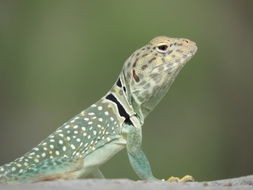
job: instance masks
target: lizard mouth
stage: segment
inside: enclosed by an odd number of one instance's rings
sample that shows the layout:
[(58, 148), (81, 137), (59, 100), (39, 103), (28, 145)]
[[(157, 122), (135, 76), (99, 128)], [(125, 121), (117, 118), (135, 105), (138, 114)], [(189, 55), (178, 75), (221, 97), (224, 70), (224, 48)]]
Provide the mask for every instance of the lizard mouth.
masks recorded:
[(196, 45), (192, 47), (190, 53), (191, 51), (191, 56), (195, 55), (196, 51), (197, 53), (198, 47)]

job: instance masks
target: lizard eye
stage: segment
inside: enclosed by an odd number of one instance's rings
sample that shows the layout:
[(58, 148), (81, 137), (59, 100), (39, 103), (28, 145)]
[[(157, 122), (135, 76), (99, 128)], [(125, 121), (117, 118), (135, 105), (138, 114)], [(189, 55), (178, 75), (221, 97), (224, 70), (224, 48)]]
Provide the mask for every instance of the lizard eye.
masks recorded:
[(165, 53), (167, 51), (168, 47), (167, 45), (163, 44), (158, 46), (157, 47), (157, 51), (161, 53)]

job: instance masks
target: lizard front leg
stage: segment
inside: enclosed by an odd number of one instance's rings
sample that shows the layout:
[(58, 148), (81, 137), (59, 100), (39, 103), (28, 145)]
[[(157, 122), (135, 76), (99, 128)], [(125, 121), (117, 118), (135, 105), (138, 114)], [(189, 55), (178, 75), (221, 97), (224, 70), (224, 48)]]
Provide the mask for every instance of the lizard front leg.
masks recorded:
[(131, 165), (135, 172), (138, 176), (140, 178), (143, 180), (159, 180), (153, 176), (151, 168), (148, 160), (141, 148), (142, 138), (141, 128), (133, 127), (135, 126), (125, 124), (123, 128), (126, 130), (127, 138), (127, 143), (126, 148), (127, 146), (127, 152), (129, 159)]
[[(140, 178), (144, 180), (160, 180), (153, 176), (151, 168), (148, 160), (141, 148), (142, 140), (142, 136), (141, 127), (137, 127), (130, 125), (126, 125), (125, 124), (124, 129), (126, 131), (127, 137), (127, 151), (130, 163), (135, 172), (138, 176)], [(183, 182), (194, 181), (194, 180), (193, 176), (187, 175), (182, 178), (172, 177), (171, 177), (166, 181), (170, 182)]]

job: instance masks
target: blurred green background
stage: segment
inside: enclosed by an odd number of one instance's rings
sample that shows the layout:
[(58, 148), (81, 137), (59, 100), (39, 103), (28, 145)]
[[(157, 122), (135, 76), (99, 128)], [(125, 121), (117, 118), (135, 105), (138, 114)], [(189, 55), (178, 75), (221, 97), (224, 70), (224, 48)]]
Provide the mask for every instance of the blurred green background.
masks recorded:
[[(154, 37), (160, 35), (189, 38), (198, 44), (199, 50), (191, 62), (182, 70), (167, 96), (163, 100), (161, 104), (149, 115), (143, 128), (143, 148), (149, 159), (155, 176), (162, 178), (166, 178), (172, 175), (179, 176), (190, 174), (199, 180), (209, 180), (253, 174), (253, 84), (253, 63), (252, 59), (253, 29), (253, 2), (244, 0), (158, 0), (154, 1), (142, 0), (136, 1), (132, 0), (124, 1), (115, 0), (109, 1), (56, 1), (0, 0), (0, 165), (10, 161), (24, 153), (37, 144), (64, 122), (99, 99), (112, 85), (116, 79), (126, 58), (135, 50)], [(128, 162), (126, 152), (124, 150), (102, 167), (105, 175), (110, 178), (126, 178), (137, 179)]]

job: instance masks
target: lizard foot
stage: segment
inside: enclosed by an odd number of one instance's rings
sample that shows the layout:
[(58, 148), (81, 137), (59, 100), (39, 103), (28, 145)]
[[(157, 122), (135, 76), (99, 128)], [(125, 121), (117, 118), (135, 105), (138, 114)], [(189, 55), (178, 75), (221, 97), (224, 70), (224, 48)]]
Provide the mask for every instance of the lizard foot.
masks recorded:
[(189, 175), (187, 175), (181, 178), (176, 177), (172, 176), (168, 179), (165, 181), (172, 182), (191, 182), (195, 181), (193, 177)]

